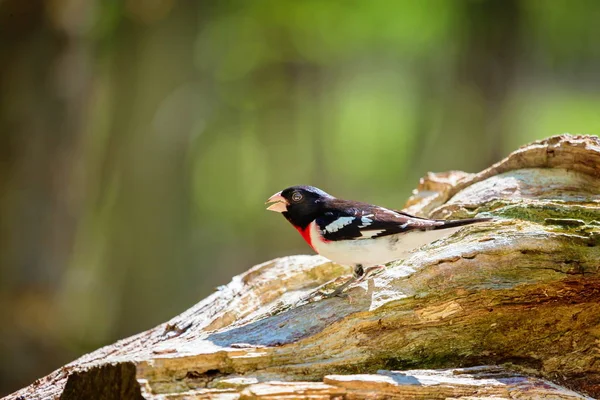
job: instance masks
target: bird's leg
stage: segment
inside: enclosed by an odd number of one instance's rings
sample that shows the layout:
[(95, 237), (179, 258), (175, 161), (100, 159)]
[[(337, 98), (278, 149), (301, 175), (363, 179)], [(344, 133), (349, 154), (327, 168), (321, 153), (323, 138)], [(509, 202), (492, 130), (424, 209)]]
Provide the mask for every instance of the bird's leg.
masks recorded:
[(359, 277), (357, 278), (356, 282), (358, 283), (363, 281), (370, 277), (373, 273), (381, 270), (385, 268), (385, 266), (383, 265), (376, 265), (374, 266), (370, 266), (363, 270), (363, 274)]

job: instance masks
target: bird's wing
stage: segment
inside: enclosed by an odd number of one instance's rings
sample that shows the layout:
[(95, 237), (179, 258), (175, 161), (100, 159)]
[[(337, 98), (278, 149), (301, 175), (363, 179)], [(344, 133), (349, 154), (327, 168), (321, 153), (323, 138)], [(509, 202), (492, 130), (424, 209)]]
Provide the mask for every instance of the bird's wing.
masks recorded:
[(315, 220), (324, 239), (329, 241), (366, 239), (379, 237), (416, 230), (424, 230), (435, 229), (443, 226), (445, 222), (416, 217), (409, 214), (364, 203), (352, 202), (337, 199), (329, 204), (323, 215)]

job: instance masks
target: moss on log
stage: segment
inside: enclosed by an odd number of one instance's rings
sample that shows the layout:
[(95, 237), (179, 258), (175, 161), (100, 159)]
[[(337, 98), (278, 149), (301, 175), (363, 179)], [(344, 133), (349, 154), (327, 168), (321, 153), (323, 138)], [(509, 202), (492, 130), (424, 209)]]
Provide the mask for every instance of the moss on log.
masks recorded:
[[(303, 300), (311, 290), (350, 271), (318, 256), (292, 256), (257, 265), (184, 313), (150, 330), (95, 351), (8, 397), (32, 399), (73, 395), (73, 386), (93, 394), (94, 384), (119, 388), (122, 398), (391, 398), (542, 398), (570, 399), (600, 396), (600, 145), (597, 137), (563, 135), (528, 144), (479, 174), (456, 172), (429, 175), (422, 180), (407, 205), (406, 211), (436, 218), (484, 216), (496, 216), (496, 221), (466, 227), (451, 237), (423, 247), (404, 260), (393, 263), (377, 276), (350, 289), (348, 298), (335, 298), (308, 302)], [(115, 391), (104, 391), (104, 398), (118, 398)]]

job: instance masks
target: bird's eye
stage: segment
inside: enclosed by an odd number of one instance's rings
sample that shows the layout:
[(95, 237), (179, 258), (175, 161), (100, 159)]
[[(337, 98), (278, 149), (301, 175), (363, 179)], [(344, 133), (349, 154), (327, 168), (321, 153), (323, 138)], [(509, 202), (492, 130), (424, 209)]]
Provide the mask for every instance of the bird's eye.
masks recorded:
[(291, 197), (294, 202), (298, 202), (302, 200), (303, 199), (303, 195), (302, 194), (298, 192), (294, 192)]

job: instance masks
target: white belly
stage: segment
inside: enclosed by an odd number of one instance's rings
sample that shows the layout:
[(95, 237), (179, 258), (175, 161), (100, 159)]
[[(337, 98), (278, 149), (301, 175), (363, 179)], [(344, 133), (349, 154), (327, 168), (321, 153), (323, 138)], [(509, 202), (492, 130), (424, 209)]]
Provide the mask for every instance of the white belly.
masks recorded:
[(324, 241), (315, 223), (312, 223), (310, 227), (311, 242), (314, 249), (321, 255), (339, 264), (346, 265), (353, 265), (360, 264), (368, 266), (385, 264), (405, 257), (412, 251), (436, 240), (449, 236), (463, 227), (457, 227), (439, 230), (421, 231), (416, 231), (391, 235), (374, 239), (343, 240), (337, 241)]

